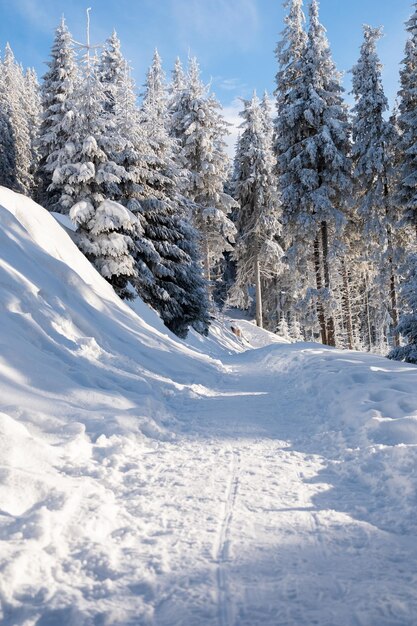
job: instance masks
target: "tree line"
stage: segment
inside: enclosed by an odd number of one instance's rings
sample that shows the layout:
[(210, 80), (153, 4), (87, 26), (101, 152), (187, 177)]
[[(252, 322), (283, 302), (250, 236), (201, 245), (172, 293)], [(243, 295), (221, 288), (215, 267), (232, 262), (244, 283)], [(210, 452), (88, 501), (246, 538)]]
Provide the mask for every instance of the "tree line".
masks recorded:
[(383, 88), (377, 46), (382, 30), (366, 26), (358, 60), (351, 71), (354, 106), (349, 110), (316, 0), (309, 2), (307, 21), (302, 0), (286, 0), (285, 26), (276, 49), (277, 68), (274, 113), (268, 95), (242, 100), (242, 123), (233, 164), (229, 164), (224, 140), (228, 130), (218, 101), (201, 79), (197, 59), (190, 59), (185, 71), (178, 59), (168, 85), (156, 50), (139, 103), (131, 69), (122, 54), (118, 37), (114, 32), (101, 49), (75, 43), (63, 19), (56, 31), (47, 71), (39, 87), (34, 70), (23, 71), (8, 45), (0, 68), (0, 184), (32, 196), (49, 210), (68, 214), (76, 225), (78, 246), (123, 299), (139, 296), (159, 312), (164, 323), (181, 337), (192, 327), (207, 334), (213, 304), (252, 308), (258, 324), (294, 340), (318, 340), (327, 345), (390, 353), (393, 358), (417, 361), (417, 283), (416, 279), (417, 187), (417, 6), (406, 27), (409, 34), (400, 73), (399, 105), (391, 112)]

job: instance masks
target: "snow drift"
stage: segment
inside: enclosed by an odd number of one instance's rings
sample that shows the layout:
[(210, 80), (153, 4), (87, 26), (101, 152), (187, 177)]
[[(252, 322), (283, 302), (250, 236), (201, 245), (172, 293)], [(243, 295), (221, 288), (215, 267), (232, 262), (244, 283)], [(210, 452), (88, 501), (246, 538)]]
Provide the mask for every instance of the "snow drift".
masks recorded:
[(341, 626), (413, 626), (417, 612), (416, 572), (417, 438), (417, 368), (365, 354), (333, 350), (314, 344), (284, 344), (241, 319), (238, 323), (253, 347), (241, 343), (217, 321), (208, 339), (193, 334), (186, 343), (171, 335), (152, 311), (136, 300), (133, 309), (123, 303), (80, 253), (63, 228), (40, 206), (6, 189), (0, 191), (0, 620), (7, 626), (141, 626), (228, 626), (337, 624)]

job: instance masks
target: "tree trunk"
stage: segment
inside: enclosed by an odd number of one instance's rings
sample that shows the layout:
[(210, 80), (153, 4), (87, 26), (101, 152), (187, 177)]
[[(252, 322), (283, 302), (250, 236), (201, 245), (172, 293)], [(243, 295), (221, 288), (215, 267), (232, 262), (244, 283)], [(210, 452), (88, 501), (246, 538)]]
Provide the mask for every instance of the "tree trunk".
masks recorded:
[(349, 279), (345, 258), (343, 258), (341, 264), (342, 262), (342, 277), (344, 289), (344, 293), (343, 300), (344, 304), (343, 308), (344, 308), (346, 322), (348, 343), (348, 348), (352, 350), (354, 341), (353, 334), (352, 316), (351, 309), (351, 299)]
[[(330, 292), (330, 278), (328, 254), (328, 233), (327, 222), (323, 221), (321, 224), (321, 234), (322, 238), (323, 258), (324, 283), (327, 290)], [(335, 326), (333, 317), (332, 316), (327, 319), (327, 342), (329, 346), (336, 346)]]
[(368, 343), (368, 347), (370, 352), (372, 349), (372, 335), (371, 331), (370, 312), (369, 304), (368, 287), (368, 282), (366, 274), (365, 275), (365, 303), (366, 319), (367, 325)]
[(257, 326), (263, 328), (262, 303), (262, 295), (261, 282), (259, 261), (258, 256), (256, 256), (255, 263), (255, 275), (256, 297), (256, 322)]
[(210, 254), (208, 242), (207, 237), (205, 237), (204, 240), (204, 274), (207, 281), (210, 282), (211, 278), (210, 269)]
[(323, 286), (322, 279), (321, 271), (320, 252), (320, 245), (318, 235), (314, 241), (314, 262), (316, 278), (316, 283), (317, 289), (319, 293), (317, 303), (317, 314), (320, 326), (322, 342), (325, 345), (327, 345), (327, 339), (326, 322), (323, 308), (321, 298), (320, 292)]
[[(396, 280), (394, 268), (393, 255), (392, 233), (389, 221), (388, 199), (389, 195), (389, 188), (387, 179), (386, 177), (384, 184), (385, 212), (387, 220), (387, 240), (389, 255), (388, 259), (390, 270), (390, 290), (391, 312), (392, 324), (394, 332), (393, 333), (393, 342), (395, 347), (400, 346), (399, 335), (395, 331), (399, 323), (398, 304), (397, 299)], [(416, 237), (417, 235), (417, 224), (416, 226)]]
[(391, 310), (391, 314), (393, 326), (393, 342), (395, 347), (398, 347), (400, 344), (399, 334), (394, 330), (397, 328), (399, 321), (398, 310), (397, 295), (395, 275), (394, 272), (392, 259), (391, 256), (389, 260), (390, 264), (390, 288)]
[(389, 255), (388, 259), (390, 271), (390, 292), (391, 310), (391, 314), (393, 331), (393, 343), (396, 348), (400, 345), (399, 336), (395, 329), (397, 328), (399, 321), (398, 308), (397, 295), (396, 284), (396, 280), (394, 268), (393, 258), (392, 235), (391, 228), (388, 224), (387, 230), (387, 234)]

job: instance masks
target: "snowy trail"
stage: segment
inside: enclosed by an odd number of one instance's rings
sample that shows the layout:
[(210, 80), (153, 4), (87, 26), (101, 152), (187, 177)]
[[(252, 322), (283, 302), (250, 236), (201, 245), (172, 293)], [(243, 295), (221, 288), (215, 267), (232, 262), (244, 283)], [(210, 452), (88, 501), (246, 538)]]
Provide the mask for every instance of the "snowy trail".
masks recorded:
[(239, 457), (235, 450), (231, 449), (231, 459), (229, 473), (227, 480), (227, 485), (225, 503), (223, 516), (219, 533), (216, 539), (214, 548), (215, 558), (218, 567), (217, 574), (219, 613), (219, 626), (232, 626), (234, 621), (233, 616), (233, 609), (228, 582), (228, 574), (227, 569), (230, 558), (230, 545), (232, 534), (232, 525), (234, 510), (239, 484), (239, 480), (240, 464)]
[[(171, 407), (179, 421), (175, 440), (137, 442), (121, 437), (100, 438), (92, 448), (92, 454), (62, 465), (54, 496), (40, 503), (14, 523), (7, 576), (14, 576), (22, 606), (14, 609), (12, 602), (3, 606), (5, 626), (24, 625), (48, 626), (109, 624), (123, 626), (349, 626), (415, 626), (417, 611), (417, 548), (414, 535), (390, 529), (382, 508), (379, 522), (363, 486), (338, 474), (345, 442), (326, 428), (326, 416), (321, 385), (328, 384), (329, 370), (337, 376), (337, 359), (330, 354), (325, 378), (312, 380), (310, 358), (320, 365), (321, 352), (265, 349), (232, 357), (214, 375), (210, 386), (196, 382), (171, 397)], [(361, 376), (360, 361), (343, 373), (344, 378)], [(49, 582), (47, 588), (41, 585), (33, 564)], [(320, 387), (312, 397), (312, 384)]]
[[(216, 444), (225, 456), (233, 449), (232, 460), (228, 469), (226, 502), (220, 536), (215, 540), (215, 551), (218, 556), (219, 624), (230, 626), (329, 624), (335, 626), (416, 625), (417, 601), (415, 592), (417, 552), (412, 538), (361, 519), (363, 501), (366, 497), (356, 484), (338, 484), (332, 469), (336, 446), (345, 447), (345, 442), (338, 442), (331, 432), (314, 432), (314, 424), (321, 428), (324, 422), (322, 389), (308, 402), (305, 396), (311, 394), (310, 367), (303, 368), (304, 357), (295, 352), (280, 359), (275, 353), (273, 366), (270, 352), (265, 352), (270, 367), (256, 375), (256, 355), (238, 356), (230, 367), (229, 387), (223, 384), (217, 393), (200, 388), (200, 396), (182, 409), (188, 429), (191, 414), (196, 415), (192, 427), (201, 439), (217, 436)], [(195, 623), (216, 623), (212, 615), (205, 622), (201, 615)], [(360, 376), (361, 363), (351, 371), (354, 377)], [(178, 624), (194, 624), (188, 618)], [(298, 385), (290, 385), (294, 374)], [(325, 455), (327, 442), (329, 446), (329, 455)]]
[[(321, 357), (305, 352), (263, 350), (233, 357), (218, 371), (210, 387), (195, 382), (170, 400), (180, 422), (174, 441), (147, 441), (142, 443), (120, 437), (102, 438), (93, 446), (92, 455), (61, 465), (60, 479), (72, 482), (70, 498), (65, 484), (56, 484), (54, 494), (14, 523), (10, 565), (5, 575), (13, 576), (24, 608), (4, 604), (4, 626), (31, 624), (53, 626), (95, 624), (181, 626), (415, 626), (417, 611), (416, 574), (417, 548), (414, 536), (390, 531), (367, 518), (366, 497), (357, 482), (343, 482), (332, 466), (341, 464), (335, 448), (345, 446), (327, 431), (321, 393), (305, 401), (311, 390), (309, 359)], [(27, 563), (32, 559), (49, 582), (48, 588), (40, 586)], [(355, 378), (362, 372), (360, 362), (350, 371)]]
[(330, 626), (417, 626), (417, 368), (369, 355), (327, 349), (315, 344), (284, 345), (245, 322), (244, 332), (259, 349), (243, 352), (234, 335), (216, 321), (209, 339), (194, 335), (186, 345), (168, 333), (154, 313), (138, 301), (134, 312), (122, 302), (75, 247), (65, 233), (41, 207), (11, 191), (0, 189), (0, 320), (0, 626)]

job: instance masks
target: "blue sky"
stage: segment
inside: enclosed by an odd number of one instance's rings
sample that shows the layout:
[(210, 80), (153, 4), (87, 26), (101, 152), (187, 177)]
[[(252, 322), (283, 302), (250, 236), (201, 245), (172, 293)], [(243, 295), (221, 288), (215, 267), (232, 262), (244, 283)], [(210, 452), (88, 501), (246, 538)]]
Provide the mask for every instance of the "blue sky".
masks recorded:
[[(91, 6), (92, 40), (102, 43), (115, 27), (121, 39), (124, 53), (134, 67), (134, 75), (139, 86), (143, 83), (146, 70), (150, 62), (154, 47), (158, 48), (168, 75), (178, 54), (185, 60), (189, 53), (198, 57), (205, 82), (211, 80), (213, 89), (224, 106), (228, 119), (234, 121), (239, 105), (236, 100), (239, 96), (248, 97), (255, 87), (260, 94), (265, 90), (273, 91), (276, 65), (273, 51), (283, 26), (284, 11), (280, 0), (70, 0), (0, 0), (0, 47), (9, 41), (18, 59), (26, 66), (33, 66), (41, 76), (44, 72), (55, 27), (64, 13), (73, 36), (84, 39), (86, 7)], [(321, 20), (327, 29), (335, 61), (341, 71), (347, 72), (356, 61), (362, 36), (362, 24), (367, 23), (373, 26), (384, 26), (385, 35), (379, 46), (380, 55), (384, 65), (384, 83), (387, 94), (392, 104), (398, 85), (398, 71), (405, 43), (404, 22), (411, 12), (412, 0), (321, 0), (320, 7)], [(345, 85), (350, 90), (350, 76), (346, 73)]]

